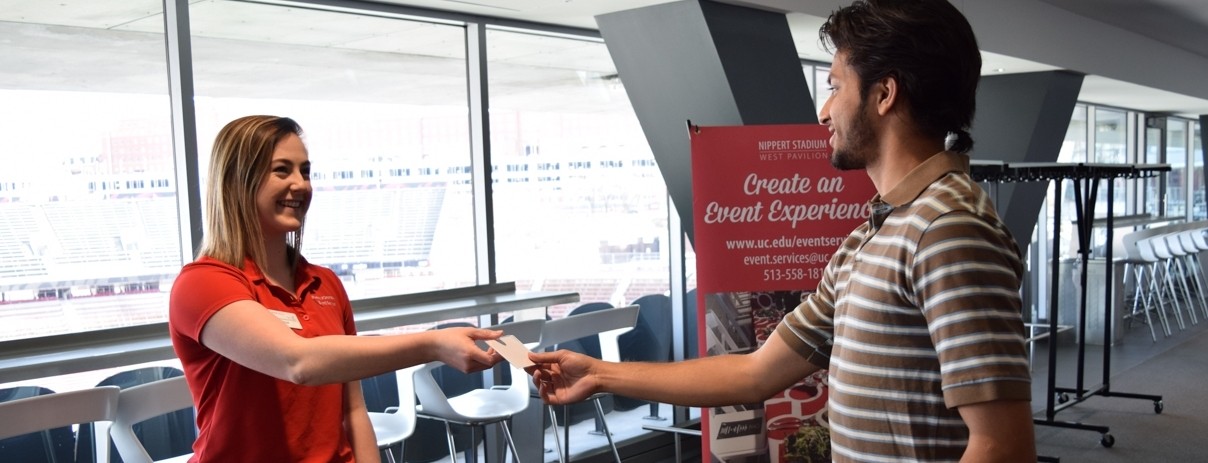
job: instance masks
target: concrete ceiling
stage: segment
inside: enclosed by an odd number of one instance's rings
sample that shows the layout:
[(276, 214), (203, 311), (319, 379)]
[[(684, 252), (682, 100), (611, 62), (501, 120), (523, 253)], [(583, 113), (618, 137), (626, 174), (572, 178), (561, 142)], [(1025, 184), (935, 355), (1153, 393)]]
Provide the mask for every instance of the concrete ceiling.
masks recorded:
[[(957, 3), (973, 23), (983, 49), (984, 75), (1062, 69), (1088, 74), (1080, 96), (1081, 101), (1151, 112), (1189, 116), (1208, 114), (1208, 91), (1200, 83), (1208, 71), (1208, 5), (1202, 0), (962, 0)], [(241, 95), (248, 69), (262, 69), (264, 77), (276, 79), (281, 95), (338, 92), (327, 97), (363, 101), (403, 101), (425, 104), (443, 92), (464, 93), (464, 87), (451, 82), (447, 88), (405, 86), (409, 78), (460, 72), (456, 64), (464, 53), (459, 37), (441, 26), (386, 18), (321, 13), (302, 8), (269, 8), (255, 3), (214, 0), (190, 0), (195, 59), (208, 64), (195, 70), (215, 83), (207, 89), (222, 96)], [(0, 88), (165, 92), (160, 0), (0, 0)], [(382, 0), (378, 2), (595, 30), (596, 15), (676, 0)], [(567, 47), (564, 41), (514, 35), (492, 43), (491, 56), (509, 80), (519, 90), (538, 81), (524, 77), (525, 69), (554, 68), (567, 70), (569, 79), (603, 78), (615, 72), (603, 46), (589, 43)], [(729, 0), (733, 3), (787, 12), (801, 58), (829, 63), (830, 58), (817, 43), (817, 30), (827, 13), (849, 0)], [(351, 60), (361, 72), (352, 77), (328, 60)], [(531, 99), (537, 92), (558, 102), (556, 87), (543, 91), (514, 93)], [(258, 56), (251, 56), (239, 43), (259, 43)], [(265, 28), (265, 24), (298, 24), (297, 28), (281, 27)], [(97, 48), (80, 47), (81, 40), (96, 44)], [(266, 47), (272, 62), (265, 60)]]
[(1208, 3), (1203, 0), (1042, 0), (1045, 2), (1068, 11), (1146, 36), (1178, 48), (1184, 49), (1208, 59)]
[[(1132, 34), (1159, 42), (1172, 49), (1189, 52), (1206, 63), (1196, 63), (1208, 67), (1208, 1), (1196, 0), (953, 0), (970, 15), (984, 3), (998, 3), (998, 7), (1024, 11), (1025, 18), (1017, 24), (1005, 24), (1005, 40), (1012, 40), (1029, 33), (1028, 25), (1036, 23), (1026, 15), (1048, 13), (1042, 6), (1051, 6), (1120, 31), (1124, 41)], [(1158, 113), (1165, 113), (1191, 117), (1208, 113), (1208, 92), (1189, 95), (1185, 88), (1199, 88), (1204, 74), (1193, 72), (1169, 78), (1186, 82), (1177, 89), (1155, 84), (1147, 79), (1129, 79), (1118, 76), (1098, 74), (1077, 63), (1063, 63), (1049, 58), (1050, 52), (1038, 49), (1034, 52), (1013, 50), (1008, 53), (983, 50), (983, 75), (1065, 69), (1087, 74), (1079, 101)], [(388, 3), (461, 12), (592, 29), (596, 28), (594, 17), (605, 13), (677, 1), (672, 0), (380, 0)], [(818, 27), (829, 12), (851, 0), (720, 0), (725, 2), (787, 12), (801, 58), (830, 62), (830, 57), (821, 50), (816, 41)], [(1101, 60), (1115, 60), (1113, 49), (1076, 50), (1076, 53), (1098, 55)], [(1147, 69), (1146, 72), (1184, 73), (1182, 68)], [(1066, 46), (1061, 40), (1053, 40), (1034, 48)], [(970, 17), (981, 40), (986, 43), (978, 21)], [(1057, 19), (1057, 29), (1069, 20)], [(1136, 67), (1145, 68), (1145, 63), (1135, 63)]]

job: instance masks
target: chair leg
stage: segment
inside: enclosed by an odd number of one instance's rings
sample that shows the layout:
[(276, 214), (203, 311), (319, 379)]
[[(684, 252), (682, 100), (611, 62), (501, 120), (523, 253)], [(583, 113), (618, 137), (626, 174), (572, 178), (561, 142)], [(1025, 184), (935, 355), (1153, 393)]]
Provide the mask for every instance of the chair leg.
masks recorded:
[(650, 402), (649, 407), (650, 411), (650, 415), (643, 418), (649, 420), (662, 421), (666, 419), (659, 415), (659, 402)]
[(1175, 256), (1173, 260), (1172, 264), (1177, 272), (1178, 287), (1182, 289), (1187, 309), (1188, 315), (1193, 325), (1198, 324), (1198, 316), (1194, 306), (1192, 291), (1189, 286), (1184, 268), (1184, 260), (1179, 256)]
[(1165, 285), (1158, 284), (1164, 287), (1161, 294), (1165, 293), (1170, 296), (1173, 309), (1178, 326), (1181, 331), (1186, 329), (1181, 310), (1181, 306), (1178, 301), (1177, 292), (1171, 279), (1168, 263), (1164, 262), (1159, 268), (1163, 270), (1161, 280), (1165, 282)]
[[(1162, 333), (1171, 338), (1171, 321), (1166, 316), (1166, 300), (1162, 298), (1162, 291), (1160, 285), (1157, 284), (1157, 264), (1149, 264), (1149, 277), (1146, 291), (1145, 292), (1145, 306), (1151, 311), (1157, 312), (1157, 321), (1162, 323)], [(1153, 302), (1156, 298), (1157, 302)]]
[(449, 448), (449, 453), (451, 460), (451, 462), (456, 463), (457, 457), (454, 440), (450, 424), (446, 421), (444, 424), (446, 431), (447, 441)]
[(556, 415), (551, 405), (545, 405), (544, 408), (546, 409), (551, 420), (551, 429), (555, 442), (555, 447), (558, 455), (559, 463), (566, 463), (567, 459), (562, 446), (558, 433), (558, 426), (556, 420)]
[[(466, 452), (466, 463), (477, 463), (478, 452), (477, 437), (477, 426), (473, 425), (468, 425), (467, 427), (470, 433), (469, 442)], [(484, 428), (484, 449), (485, 447), (485, 426)]]
[(1143, 283), (1144, 279), (1144, 267), (1139, 265), (1125, 264), (1130, 266), (1134, 277), (1133, 287), (1134, 286), (1133, 302), (1128, 325), (1129, 328), (1138, 315), (1138, 307), (1142, 310), (1146, 320), (1146, 324), (1151, 334), (1152, 341), (1156, 343), (1156, 333), (1150, 315), (1150, 309), (1146, 302), (1144, 287)]
[(1208, 299), (1205, 294), (1205, 287), (1201, 282), (1203, 279), (1203, 274), (1200, 269), (1197, 254), (1190, 254), (1184, 259), (1185, 266), (1189, 268), (1194, 287), (1201, 304), (1201, 310), (1206, 320), (1208, 320)]
[(519, 457), (515, 443), (512, 437), (511, 431), (508, 422), (510, 420), (503, 420), (498, 423), (503, 427), (504, 431), (504, 436), (509, 448), (510, 448), (513, 456), (513, 461), (516, 463), (521, 463)]
[(565, 422), (563, 428), (563, 432), (565, 451), (568, 461), (571, 457), (570, 448), (570, 439), (569, 435), (570, 423), (570, 409), (569, 405), (563, 405), (563, 414)]
[(604, 413), (600, 398), (598, 397), (592, 400), (598, 417), (603, 428), (603, 433), (607, 440), (615, 459), (616, 463), (622, 463), (622, 461), (615, 443), (608, 428), (606, 420), (604, 418)]

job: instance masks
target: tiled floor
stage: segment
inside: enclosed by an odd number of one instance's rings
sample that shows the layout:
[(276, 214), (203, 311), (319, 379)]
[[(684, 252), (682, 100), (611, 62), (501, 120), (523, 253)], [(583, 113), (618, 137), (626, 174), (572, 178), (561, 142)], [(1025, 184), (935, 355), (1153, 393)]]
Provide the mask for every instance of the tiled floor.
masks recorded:
[[(648, 419), (649, 407), (642, 406), (628, 411), (613, 411), (606, 414), (607, 424), (616, 443), (650, 431), (643, 430), (643, 426), (647, 424), (662, 426), (669, 426), (670, 420), (658, 420)], [(572, 424), (569, 431), (570, 457), (571, 462), (584, 455), (599, 452), (609, 452), (607, 439), (601, 434), (596, 434), (594, 420), (588, 419)], [(545, 451), (545, 463), (558, 462), (558, 455), (555, 450), (553, 428), (546, 428), (544, 433)], [(662, 404), (659, 413), (660, 417), (670, 417), (672, 412), (670, 405)], [(486, 461), (480, 445), (478, 459), (479, 463)], [(457, 462), (465, 462), (465, 454), (458, 454)], [(436, 463), (452, 463), (448, 457), (436, 461)], [(559, 440), (563, 429), (559, 427)]]

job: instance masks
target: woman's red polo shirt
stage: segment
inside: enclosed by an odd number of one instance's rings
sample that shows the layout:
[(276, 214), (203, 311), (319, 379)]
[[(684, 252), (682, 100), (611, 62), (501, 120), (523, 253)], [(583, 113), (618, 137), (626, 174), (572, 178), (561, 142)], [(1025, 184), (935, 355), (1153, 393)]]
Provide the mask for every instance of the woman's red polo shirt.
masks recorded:
[(285, 463), (306, 462), (325, 463), (354, 461), (352, 449), (344, 427), (344, 385), (304, 386), (277, 379), (245, 367), (212, 351), (200, 343), (200, 335), (205, 324), (217, 311), (234, 302), (245, 300), (257, 301), (267, 309), (295, 315), (302, 328), (292, 330), (298, 335), (307, 338), (326, 335), (355, 335), (355, 328), (348, 296), (338, 277), (328, 269), (301, 261), (295, 276), (297, 297), (270, 283), (250, 259), (245, 260), (243, 270), (205, 256), (183, 267), (173, 286), (170, 299), (170, 334), (176, 354), (180, 358), (197, 408), (198, 438), (194, 446), (193, 462), (280, 462)]

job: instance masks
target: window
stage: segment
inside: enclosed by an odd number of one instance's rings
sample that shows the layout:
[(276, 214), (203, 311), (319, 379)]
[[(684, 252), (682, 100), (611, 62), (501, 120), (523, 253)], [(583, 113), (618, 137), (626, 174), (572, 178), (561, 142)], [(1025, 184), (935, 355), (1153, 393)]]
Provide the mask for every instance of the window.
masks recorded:
[[(1087, 125), (1088, 109), (1086, 105), (1076, 105), (1056, 162), (1087, 162)], [(1062, 217), (1060, 234), (1064, 237), (1075, 237), (1073, 220), (1077, 217), (1074, 202), (1075, 197), (1073, 187), (1067, 182), (1063, 182), (1061, 186), (1061, 207)], [(1042, 216), (1037, 225), (1046, 227), (1045, 237), (1052, 236), (1054, 223), (1054, 198), (1051, 185), (1048, 193), (1045, 205), (1041, 212)], [(1072, 246), (1063, 245), (1061, 249), (1062, 258), (1071, 257), (1075, 255), (1078, 249)]]
[(1173, 218), (1182, 218), (1187, 215), (1188, 183), (1187, 177), (1188, 173), (1187, 168), (1188, 152), (1187, 148), (1188, 124), (1186, 120), (1171, 118), (1167, 120), (1166, 147), (1166, 162), (1172, 167), (1167, 177), (1166, 204), (1166, 214)]
[(39, 2), (7, 2), (0, 12), (0, 37), (4, 37), (4, 58), (0, 63), (0, 183), (8, 187), (0, 190), (0, 304), (5, 314), (0, 327), (0, 340), (47, 336), (166, 320), (167, 289), (182, 263), (175, 188), (146, 178), (175, 179), (161, 1), (133, 0), (98, 9), (84, 1), (45, 7)]
[(1191, 188), (1192, 194), (1192, 208), (1191, 215), (1192, 220), (1202, 220), (1208, 218), (1208, 209), (1205, 204), (1205, 188), (1204, 155), (1201, 123), (1193, 122), (1194, 131), (1192, 139), (1193, 147), (1191, 154), (1193, 167), (1191, 172), (1192, 182)]
[[(497, 271), (500, 281), (516, 281), (518, 289), (577, 290), (583, 302), (600, 301), (625, 304), (644, 294), (665, 292), (669, 289), (667, 252), (660, 247), (667, 242), (667, 195), (664, 183), (605, 46), (601, 42), (489, 30), (486, 38), (492, 51), (488, 55), (492, 159), (496, 164), (534, 163), (539, 169), (509, 172), (510, 178), (523, 178), (527, 181), (496, 184), (495, 197)], [(551, 316), (558, 317), (572, 307), (551, 307)]]
[[(312, 262), (331, 268), (341, 276), (353, 300), (475, 284), (471, 192), (466, 167), (470, 161), (464, 27), (235, 1), (216, 1), (190, 4), (199, 146), (204, 167), (216, 132), (228, 121), (248, 114), (272, 114), (293, 117), (302, 126), (314, 171), (321, 174), (312, 178), (314, 196), (306, 227), (303, 254)], [(384, 170), (402, 175), (379, 176)]]
[[(1128, 164), (1131, 158), (1128, 148), (1128, 114), (1124, 111), (1095, 107), (1094, 112), (1094, 130), (1092, 134), (1094, 146), (1091, 162), (1110, 164)], [(1128, 187), (1133, 181), (1126, 178), (1116, 178), (1111, 180), (1112, 184), (1108, 185), (1108, 180), (1099, 180), (1094, 218), (1102, 218), (1108, 216), (1108, 189), (1110, 185), (1113, 189), (1112, 214), (1117, 217), (1128, 214)], [(1090, 246), (1096, 256), (1106, 255), (1105, 245), (1108, 231), (1103, 227), (1093, 227)], [(1116, 234), (1126, 233), (1132, 229), (1127, 227), (1114, 230)]]

